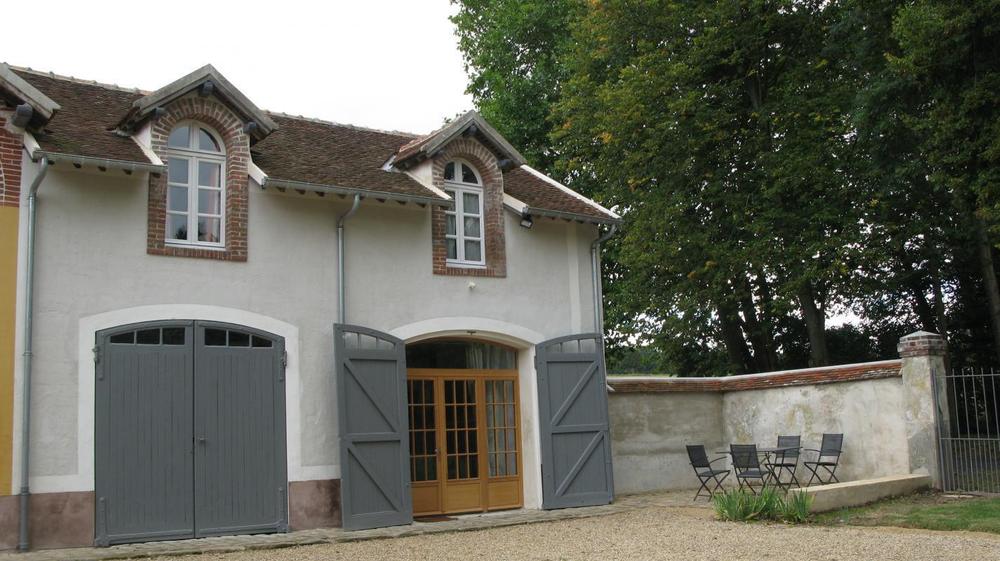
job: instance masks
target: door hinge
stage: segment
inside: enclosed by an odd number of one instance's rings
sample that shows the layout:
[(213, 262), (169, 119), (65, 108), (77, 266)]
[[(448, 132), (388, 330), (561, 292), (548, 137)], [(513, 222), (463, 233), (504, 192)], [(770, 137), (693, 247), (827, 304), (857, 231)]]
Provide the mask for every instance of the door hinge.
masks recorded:
[(100, 363), (101, 357), (101, 348), (100, 346), (96, 346), (92, 348), (92, 350), (95, 364)]
[(282, 351), (281, 364), (283, 368), (287, 369), (288, 360), (288, 356), (287, 351)]

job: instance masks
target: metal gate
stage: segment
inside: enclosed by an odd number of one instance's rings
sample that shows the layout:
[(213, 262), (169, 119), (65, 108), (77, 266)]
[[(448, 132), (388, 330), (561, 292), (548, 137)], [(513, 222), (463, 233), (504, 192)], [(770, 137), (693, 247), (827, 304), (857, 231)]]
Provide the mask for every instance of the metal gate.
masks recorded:
[(407, 524), (412, 522), (412, 501), (410, 485), (405, 356), (405, 343), (388, 334), (357, 326), (338, 324), (334, 326), (337, 395), (341, 474), (341, 503), (343, 527), (350, 530)]
[(543, 508), (547, 509), (606, 504), (613, 500), (612, 462), (609, 432), (606, 380), (602, 351), (602, 340), (600, 334), (582, 334), (558, 338), (538, 344), (536, 348), (542, 469)]
[(938, 431), (942, 481), (943, 490), (951, 492), (990, 493), (1000, 493), (1000, 372), (991, 368), (963, 368), (944, 375), (939, 375), (934, 386), (938, 411), (939, 426)]
[(96, 542), (100, 545), (131, 542), (287, 530), (285, 435), (284, 347), (282, 338), (241, 326), (195, 321), (163, 321), (122, 326), (97, 333), (95, 448)]

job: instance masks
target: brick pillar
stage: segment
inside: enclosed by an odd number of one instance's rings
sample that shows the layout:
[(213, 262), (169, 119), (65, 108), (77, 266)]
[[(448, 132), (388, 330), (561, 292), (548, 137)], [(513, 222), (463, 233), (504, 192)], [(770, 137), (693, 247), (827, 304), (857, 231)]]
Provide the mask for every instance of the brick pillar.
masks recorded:
[(933, 486), (940, 489), (942, 484), (940, 453), (938, 439), (939, 429), (938, 420), (942, 418), (946, 424), (949, 418), (944, 379), (940, 377), (945, 375), (945, 358), (947, 347), (945, 339), (941, 336), (930, 332), (918, 331), (900, 339), (898, 350), (902, 359), (903, 409), (908, 443), (910, 473), (922, 473), (931, 475)]

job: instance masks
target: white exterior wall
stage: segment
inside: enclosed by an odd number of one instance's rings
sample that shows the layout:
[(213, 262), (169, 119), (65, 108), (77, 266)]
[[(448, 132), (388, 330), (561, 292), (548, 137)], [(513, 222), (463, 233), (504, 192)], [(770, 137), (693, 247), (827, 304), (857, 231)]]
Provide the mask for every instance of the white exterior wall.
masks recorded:
[[(263, 191), (251, 180), (247, 263), (147, 255), (146, 251), (147, 183), (145, 174), (75, 170), (62, 163), (51, 169), (39, 192), (37, 224), (31, 473), (32, 492), (93, 490), (93, 383), (92, 348), (95, 330), (131, 322), (172, 317), (221, 320), (249, 325), (285, 336), (289, 354), (288, 385), (289, 480), (339, 478), (332, 328), (337, 316), (335, 219), (350, 206), (345, 199)], [(534, 504), (537, 491), (529, 466), (537, 466), (537, 431), (534, 424), (533, 343), (550, 338), (594, 329), (589, 247), (597, 232), (594, 226), (539, 219), (531, 230), (520, 227), (514, 215), (506, 213), (507, 278), (498, 279), (432, 275), (430, 209), (366, 201), (347, 223), (347, 322), (383, 330), (409, 340), (476, 330), (477, 335), (517, 346), (521, 365), (526, 507)], [(37, 164), (26, 167), (26, 186), (36, 173)]]

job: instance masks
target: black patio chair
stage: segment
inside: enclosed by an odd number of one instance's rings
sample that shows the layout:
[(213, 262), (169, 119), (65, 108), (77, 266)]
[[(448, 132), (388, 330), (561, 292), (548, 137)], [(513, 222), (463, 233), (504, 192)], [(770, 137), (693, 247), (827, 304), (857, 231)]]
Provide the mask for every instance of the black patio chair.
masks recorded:
[[(843, 434), (823, 434), (820, 449), (806, 449), (817, 454), (817, 460), (802, 462), (812, 473), (806, 486), (812, 485), (813, 481), (817, 481), (821, 484), (836, 483), (840, 482), (835, 473), (842, 453)], [(820, 473), (821, 468), (825, 473)]]
[(754, 479), (759, 482), (761, 490), (766, 487), (771, 474), (761, 466), (756, 444), (745, 445), (731, 444), (730, 447), (734, 472), (741, 490), (748, 488), (755, 495), (759, 493), (753, 484)]
[[(728, 469), (721, 469), (713, 468), (712, 464), (720, 460), (724, 460), (725, 456), (710, 461), (707, 456), (706, 450), (704, 445), (687, 445), (686, 447), (690, 462), (701, 485), (693, 500), (700, 498), (702, 491), (707, 491), (709, 500), (721, 487), (723, 482), (730, 473)], [(709, 483), (715, 483), (712, 489), (707, 488)]]
[[(789, 448), (789, 450), (775, 453), (774, 460), (770, 462), (770, 466), (771, 470), (774, 475), (774, 481), (777, 486), (787, 490), (791, 488), (793, 484), (797, 487), (802, 487), (796, 475), (801, 449), (801, 436), (795, 436), (778, 436), (777, 443), (777, 448)], [(783, 472), (790, 476), (787, 481), (782, 481)]]

